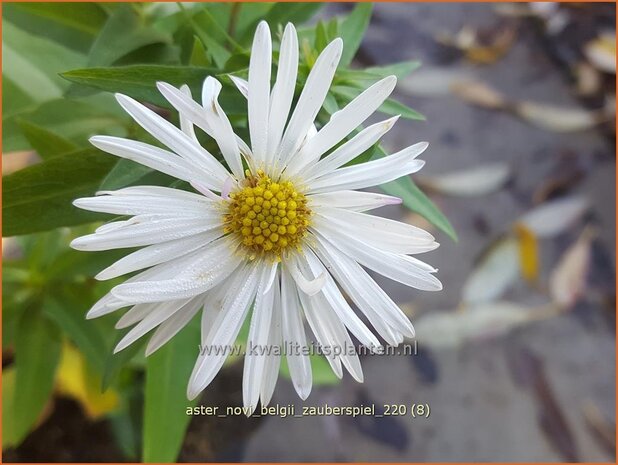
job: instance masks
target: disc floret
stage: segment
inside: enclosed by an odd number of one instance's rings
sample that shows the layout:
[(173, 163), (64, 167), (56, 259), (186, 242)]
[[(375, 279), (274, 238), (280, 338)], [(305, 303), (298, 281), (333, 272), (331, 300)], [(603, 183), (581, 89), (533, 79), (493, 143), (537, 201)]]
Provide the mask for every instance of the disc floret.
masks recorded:
[(257, 175), (252, 175), (249, 171), (240, 189), (230, 193), (230, 200), (228, 209), (224, 216), (225, 228), (226, 233), (238, 234), (245, 249), (249, 254), (250, 260), (262, 256), (268, 256), (278, 261), (286, 249), (298, 249), (302, 239), (306, 234), (311, 213), (307, 206), (307, 202), (305, 196), (297, 191), (293, 184), (288, 181), (274, 181), (259, 169)]

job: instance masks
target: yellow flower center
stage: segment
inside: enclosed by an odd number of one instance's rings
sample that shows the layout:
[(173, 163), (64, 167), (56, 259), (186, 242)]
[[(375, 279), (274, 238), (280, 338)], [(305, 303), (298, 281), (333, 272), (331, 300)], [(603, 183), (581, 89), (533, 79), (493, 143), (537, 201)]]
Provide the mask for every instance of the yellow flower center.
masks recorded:
[(302, 239), (306, 234), (311, 212), (306, 206), (307, 202), (305, 196), (297, 191), (291, 182), (275, 182), (260, 170), (254, 176), (248, 172), (242, 188), (230, 194), (230, 200), (228, 209), (224, 216), (225, 232), (238, 234), (251, 259), (262, 256), (268, 256), (278, 261), (285, 250), (289, 248), (298, 248)]

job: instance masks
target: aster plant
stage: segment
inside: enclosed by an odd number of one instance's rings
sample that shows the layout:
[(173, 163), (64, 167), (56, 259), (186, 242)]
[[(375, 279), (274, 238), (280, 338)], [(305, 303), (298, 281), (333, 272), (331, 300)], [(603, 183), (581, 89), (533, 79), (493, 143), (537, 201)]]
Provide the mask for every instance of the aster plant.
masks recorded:
[[(145, 5), (138, 18), (122, 6), (112, 12), (90, 48), (89, 66), (64, 72), (66, 98), (103, 109), (102, 115), (113, 114), (121, 124), (100, 126), (87, 139), (97, 149), (73, 147), (85, 136), (59, 134), (26, 121), (19, 124), (28, 144), (45, 137), (68, 148), (4, 179), (9, 194), (4, 206), (5, 234), (14, 235), (102, 220), (95, 230), (73, 229), (70, 257), (86, 265), (77, 278), (59, 277), (61, 284), (45, 288), (75, 289), (85, 280), (98, 298), (85, 317), (90, 319), (123, 312), (113, 325), (120, 334), (113, 343), (115, 354), (97, 361), (104, 385), (118, 385), (117, 372), (140, 351), (147, 333), (143, 458), (149, 460), (175, 460), (188, 419), (181, 406), (193, 403), (226, 363), (229, 348), (238, 342), (267, 351), (248, 351), (243, 360), (242, 394), (246, 415), (271, 401), (282, 364), (300, 398), (307, 399), (314, 383), (316, 359), (303, 350), (313, 338), (323, 347), (354, 347), (352, 336), (373, 352), (415, 336), (412, 323), (366, 270), (372, 271), (412, 288), (430, 291), (442, 289), (433, 267), (413, 256), (437, 248), (433, 234), (415, 226), (381, 217), (372, 212), (380, 207), (402, 203), (454, 237), (448, 221), (414, 185), (410, 176), (425, 164), (418, 158), (429, 145), (421, 141), (386, 155), (379, 142), (400, 118), (419, 119), (421, 115), (390, 98), (399, 77), (413, 70), (415, 62), (362, 70), (348, 68), (369, 21), (370, 5), (358, 5), (349, 16), (307, 28), (299, 25), (317, 11), (317, 5), (218, 5), (180, 6), (170, 11)], [(74, 316), (67, 317), (56, 307), (45, 311), (83, 352), (102, 352), (86, 339), (99, 320), (76, 323)], [(148, 48), (157, 43), (158, 51), (140, 55), (132, 51), (108, 63), (112, 49), (101, 52), (101, 37), (115, 44), (113, 33), (127, 27), (127, 19), (135, 21), (132, 39)], [(325, 360), (337, 379), (342, 377), (344, 367), (359, 383), (364, 377), (358, 355), (351, 351), (324, 352)], [(62, 168), (76, 185), (60, 192), (36, 182)], [(142, 64), (148, 55), (158, 62), (176, 51), (180, 65)], [(364, 125), (375, 111), (391, 114), (386, 120)], [(80, 251), (105, 251), (101, 260)], [(41, 193), (55, 200), (47, 211)], [(25, 200), (13, 200), (11, 192), (25, 192)], [(114, 338), (108, 322), (103, 339)], [(159, 424), (162, 416), (170, 420), (164, 429)], [(126, 123), (119, 107), (134, 121)]]

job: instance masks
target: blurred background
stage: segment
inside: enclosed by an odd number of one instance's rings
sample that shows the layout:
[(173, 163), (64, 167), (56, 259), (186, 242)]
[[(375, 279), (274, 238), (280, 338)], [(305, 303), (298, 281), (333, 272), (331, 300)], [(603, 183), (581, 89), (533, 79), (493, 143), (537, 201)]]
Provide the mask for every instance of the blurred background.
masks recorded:
[[(429, 404), (430, 417), (395, 416), (350, 418), (329, 416), (297, 418), (192, 417), (177, 461), (477, 461), (615, 461), (616, 374), (615, 369), (615, 5), (606, 3), (467, 4), (377, 3), (353, 65), (364, 68), (416, 59), (423, 65), (399, 82), (393, 97), (424, 115), (427, 121), (400, 121), (383, 141), (388, 152), (421, 140), (430, 141), (425, 168), (414, 179), (448, 217), (458, 236), (457, 243), (416, 214), (399, 207), (386, 207), (379, 213), (433, 230), (442, 247), (422, 258), (438, 268), (444, 292), (421, 293), (380, 278), (379, 282), (410, 316), (417, 330), (417, 355), (363, 356), (364, 385), (345, 377), (340, 384), (326, 375), (305, 403), (298, 399), (289, 380), (281, 376), (271, 403), (305, 405)], [(3, 441), (3, 461), (138, 461), (144, 361), (137, 355), (106, 394), (100, 394), (97, 362), (103, 365), (107, 356), (91, 343), (92, 357), (78, 341), (53, 336), (54, 344), (30, 348), (40, 371), (57, 365), (42, 412), (18, 441)], [(6, 338), (11, 312), (38, 307), (43, 296), (29, 294), (20, 284), (24, 278), (34, 286), (43, 279), (35, 270), (45, 269), (63, 277), (63, 284), (49, 284), (62, 292), (46, 302), (42, 311), (63, 328), (83, 324), (61, 307), (90, 300), (79, 292), (101, 293), (103, 289), (80, 285), (104, 266), (90, 254), (75, 255), (63, 246), (79, 227), (20, 238), (4, 239), (3, 314), (3, 415), (21, 416), (6, 407), (12, 381), (14, 345), (20, 341)], [(242, 363), (229, 363), (201, 397), (204, 406), (242, 405)], [(37, 157), (31, 150), (8, 151), (4, 140), (3, 175), (29, 164)], [(355, 5), (331, 3), (316, 10), (309, 24), (349, 12)], [(29, 34), (19, 11), (3, 20)], [(18, 129), (36, 139), (26, 120)], [(113, 321), (101, 322), (101, 332), (110, 333)], [(49, 331), (34, 324), (28, 334)], [(67, 269), (76, 274), (74, 282), (66, 276)], [(117, 116), (109, 115), (109, 128)]]

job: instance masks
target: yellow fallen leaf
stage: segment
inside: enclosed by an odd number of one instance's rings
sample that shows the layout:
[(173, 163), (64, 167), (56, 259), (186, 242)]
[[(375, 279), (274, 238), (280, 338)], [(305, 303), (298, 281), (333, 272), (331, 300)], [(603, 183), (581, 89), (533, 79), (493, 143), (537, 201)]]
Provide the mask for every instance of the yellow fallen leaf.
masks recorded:
[(100, 377), (90, 371), (81, 353), (70, 344), (64, 343), (61, 361), (57, 374), (56, 383), (57, 392), (72, 397), (80, 403), (87, 416), (92, 419), (96, 419), (108, 413), (113, 411), (118, 407), (119, 399), (117, 392), (110, 388), (104, 392), (101, 392), (101, 381)]
[(594, 237), (594, 233), (591, 228), (586, 228), (579, 238), (564, 254), (555, 268), (551, 273), (549, 287), (551, 296), (555, 303), (564, 308), (569, 308), (573, 306), (585, 292), (587, 274), (589, 269), (591, 257), (591, 248)]
[(602, 71), (614, 74), (616, 73), (616, 37), (615, 32), (605, 32), (595, 39), (589, 42), (584, 48), (584, 52), (589, 61), (596, 67)]
[(515, 225), (514, 229), (518, 239), (519, 249), (520, 267), (522, 276), (527, 280), (533, 282), (538, 279), (539, 265), (538, 242), (536, 236), (533, 231), (528, 228), (524, 225), (520, 223)]

